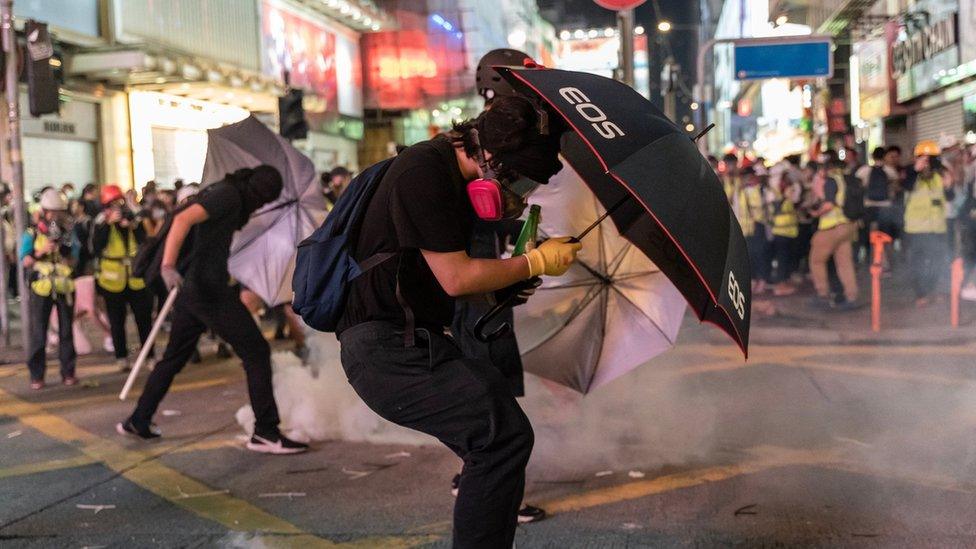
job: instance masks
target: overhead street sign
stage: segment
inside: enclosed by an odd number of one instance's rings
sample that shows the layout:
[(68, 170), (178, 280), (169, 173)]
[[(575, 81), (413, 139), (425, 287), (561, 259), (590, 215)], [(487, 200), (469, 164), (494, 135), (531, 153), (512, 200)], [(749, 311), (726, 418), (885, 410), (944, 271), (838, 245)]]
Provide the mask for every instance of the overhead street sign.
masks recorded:
[(822, 36), (799, 36), (795, 37), (777, 37), (733, 40), (735, 79), (740, 80), (752, 80), (778, 78), (830, 78), (833, 74), (833, 59), (831, 38)]

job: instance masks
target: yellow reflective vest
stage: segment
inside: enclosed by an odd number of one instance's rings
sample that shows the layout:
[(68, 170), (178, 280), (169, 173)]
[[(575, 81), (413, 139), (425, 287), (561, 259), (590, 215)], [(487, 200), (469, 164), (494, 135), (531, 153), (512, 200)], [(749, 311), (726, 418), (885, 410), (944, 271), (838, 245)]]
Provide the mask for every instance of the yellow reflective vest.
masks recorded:
[(145, 288), (145, 282), (140, 278), (132, 276), (132, 260), (136, 255), (138, 248), (134, 230), (126, 229), (123, 237), (123, 231), (114, 225), (110, 225), (108, 241), (98, 260), (98, 265), (95, 276), (99, 286), (106, 291), (114, 293), (121, 293), (127, 288), (134, 290), (141, 290)]
[(843, 214), (843, 207), (846, 195), (846, 183), (842, 174), (832, 174), (827, 176), (831, 178), (836, 182), (837, 187), (837, 191), (834, 202), (834, 207), (828, 212), (822, 215), (819, 222), (818, 230), (828, 230), (851, 221)]
[[(30, 286), (32, 291), (40, 297), (50, 297), (54, 294), (65, 296), (69, 296), (74, 292), (75, 286), (72, 277), (73, 269), (65, 263), (59, 252), (55, 251), (42, 258), (36, 260), (32, 268), (33, 274)], [(47, 235), (34, 231), (33, 249), (38, 250), (45, 247), (49, 241)]]
[(772, 232), (774, 236), (779, 236), (789, 238), (797, 238), (799, 235), (799, 223), (796, 210), (794, 204), (790, 198), (778, 193), (776, 207), (772, 216)]
[(907, 194), (905, 217), (905, 232), (910, 234), (929, 233), (947, 233), (946, 213), (947, 203), (942, 178), (939, 173), (933, 173), (925, 179), (920, 174), (915, 183), (914, 189)]
[(766, 218), (763, 206), (762, 188), (756, 184), (751, 186), (741, 186), (736, 189), (733, 199), (733, 209), (740, 224), (744, 236), (748, 237), (754, 235), (756, 223), (766, 223)]

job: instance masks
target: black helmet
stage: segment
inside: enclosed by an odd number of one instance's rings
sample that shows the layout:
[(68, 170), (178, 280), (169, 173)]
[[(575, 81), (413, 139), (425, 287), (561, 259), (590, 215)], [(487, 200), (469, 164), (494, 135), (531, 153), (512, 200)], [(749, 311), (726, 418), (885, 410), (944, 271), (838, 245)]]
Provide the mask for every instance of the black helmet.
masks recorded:
[(478, 93), (487, 101), (499, 96), (510, 96), (516, 94), (515, 89), (494, 70), (492, 66), (522, 66), (525, 60), (532, 61), (531, 57), (523, 52), (512, 49), (496, 49), (487, 53), (479, 60), (476, 72), (476, 85)]

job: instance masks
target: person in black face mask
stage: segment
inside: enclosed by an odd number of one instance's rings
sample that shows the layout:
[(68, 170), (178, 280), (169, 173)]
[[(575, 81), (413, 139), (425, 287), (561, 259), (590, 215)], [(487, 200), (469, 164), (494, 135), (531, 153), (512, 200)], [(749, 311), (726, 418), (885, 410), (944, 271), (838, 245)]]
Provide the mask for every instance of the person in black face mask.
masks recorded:
[[(251, 404), (256, 417), (254, 433), (247, 445), (248, 449), (262, 453), (293, 454), (308, 450), (307, 445), (289, 440), (280, 433), (278, 409), (273, 395), (270, 348), (252, 317), (239, 298), (239, 290), (228, 273), (228, 258), (234, 232), (243, 227), (253, 213), (279, 196), (282, 189), (281, 174), (274, 168), (266, 165), (237, 171), (202, 191), (194, 203), (175, 216), (166, 238), (161, 266), (161, 276), (168, 290), (181, 289), (173, 308), (170, 338), (163, 356), (151, 373), (133, 414), (117, 426), (118, 432), (148, 439), (160, 436), (151, 420), (176, 375), (188, 361), (204, 331), (209, 328), (230, 345), (243, 362)], [(183, 244), (189, 234), (193, 244), (183, 251)]]
[(536, 109), (525, 99), (505, 96), (475, 120), (456, 124), (451, 133), (409, 147), (397, 156), (379, 183), (366, 209), (353, 254), (362, 266), (369, 258), (388, 257), (351, 282), (338, 332), (343, 368), (352, 387), (370, 408), (389, 421), (436, 437), (464, 461), (454, 513), (453, 547), (512, 547), (524, 487), (525, 469), (534, 440), (530, 423), (515, 400), (510, 382), (487, 360), (466, 356), (445, 330), (454, 317), (455, 297), (475, 297), (526, 283), (532, 277), (563, 275), (581, 247), (565, 238), (550, 239), (524, 256), (502, 259), (473, 258), (466, 253), (474, 220), (518, 217), (524, 209), (528, 192), (560, 170), (557, 136), (540, 135)]

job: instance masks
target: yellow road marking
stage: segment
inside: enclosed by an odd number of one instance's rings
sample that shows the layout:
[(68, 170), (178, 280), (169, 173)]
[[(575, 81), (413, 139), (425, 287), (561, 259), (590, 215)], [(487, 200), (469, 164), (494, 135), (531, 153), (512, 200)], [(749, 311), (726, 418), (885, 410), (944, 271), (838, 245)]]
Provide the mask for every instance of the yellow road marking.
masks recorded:
[(540, 506), (551, 514), (570, 512), (625, 501), (637, 499), (653, 495), (725, 480), (740, 476), (783, 467), (801, 465), (820, 465), (837, 460), (833, 452), (798, 451), (767, 448), (758, 448), (754, 451), (760, 456), (737, 464), (721, 465), (672, 474), (650, 479), (603, 488), (542, 502)]
[[(118, 402), (118, 394), (114, 390), (110, 393), (39, 403), (44, 408), (50, 411), (71, 408), (83, 408), (108, 402)], [(170, 387), (169, 393), (190, 391), (208, 388), (236, 382), (240, 378), (234, 377), (225, 377), (223, 378), (205, 379), (197, 381), (175, 383)], [(141, 388), (131, 391), (127, 402), (135, 402), (141, 394)]]
[[(33, 463), (21, 464), (0, 469), (0, 479), (78, 467), (94, 464), (99, 462), (90, 456), (86, 455), (74, 456), (76, 457)], [(171, 454), (178, 454), (226, 448), (243, 448), (243, 443), (236, 439), (219, 438), (221, 439), (208, 439), (188, 445), (175, 448), (165, 453)]]
[[(758, 367), (773, 367), (815, 370), (868, 377), (920, 382), (951, 386), (976, 386), (976, 379), (873, 366), (850, 366), (832, 363), (815, 355), (807, 356), (780, 356), (766, 360), (760, 357), (752, 359), (748, 362), (731, 360), (718, 360), (690, 366), (676, 368), (672, 370), (675, 375), (688, 376), (711, 373), (743, 370)], [(960, 353), (960, 356), (972, 356), (976, 353), (970, 351), (966, 353)]]
[(47, 412), (42, 406), (28, 402), (0, 389), (0, 414), (16, 417), (25, 425), (55, 439), (72, 445), (93, 462), (101, 463), (143, 488), (206, 519), (216, 522), (233, 531), (264, 532), (276, 535), (262, 537), (262, 542), (271, 547), (387, 547), (404, 548), (432, 542), (437, 536), (397, 536), (370, 538), (339, 544), (306, 533), (294, 525), (229, 494), (221, 493), (199, 498), (180, 498), (181, 494), (211, 492), (213, 488), (164, 465), (157, 460), (146, 460), (165, 452), (165, 447), (156, 449), (156, 453), (131, 450), (119, 444), (100, 438), (60, 417)]
[(940, 385), (955, 386), (963, 385), (976, 387), (976, 379), (964, 378), (940, 375), (901, 371), (878, 367), (858, 366), (845, 366), (830, 364), (819, 364), (813, 363), (799, 364), (769, 363), (773, 366), (800, 369), (807, 369), (869, 377), (931, 383)]
[(86, 455), (81, 455), (70, 458), (18, 465), (0, 469), (0, 479), (52, 471), (84, 466), (93, 464), (98, 462), (93, 458)]

